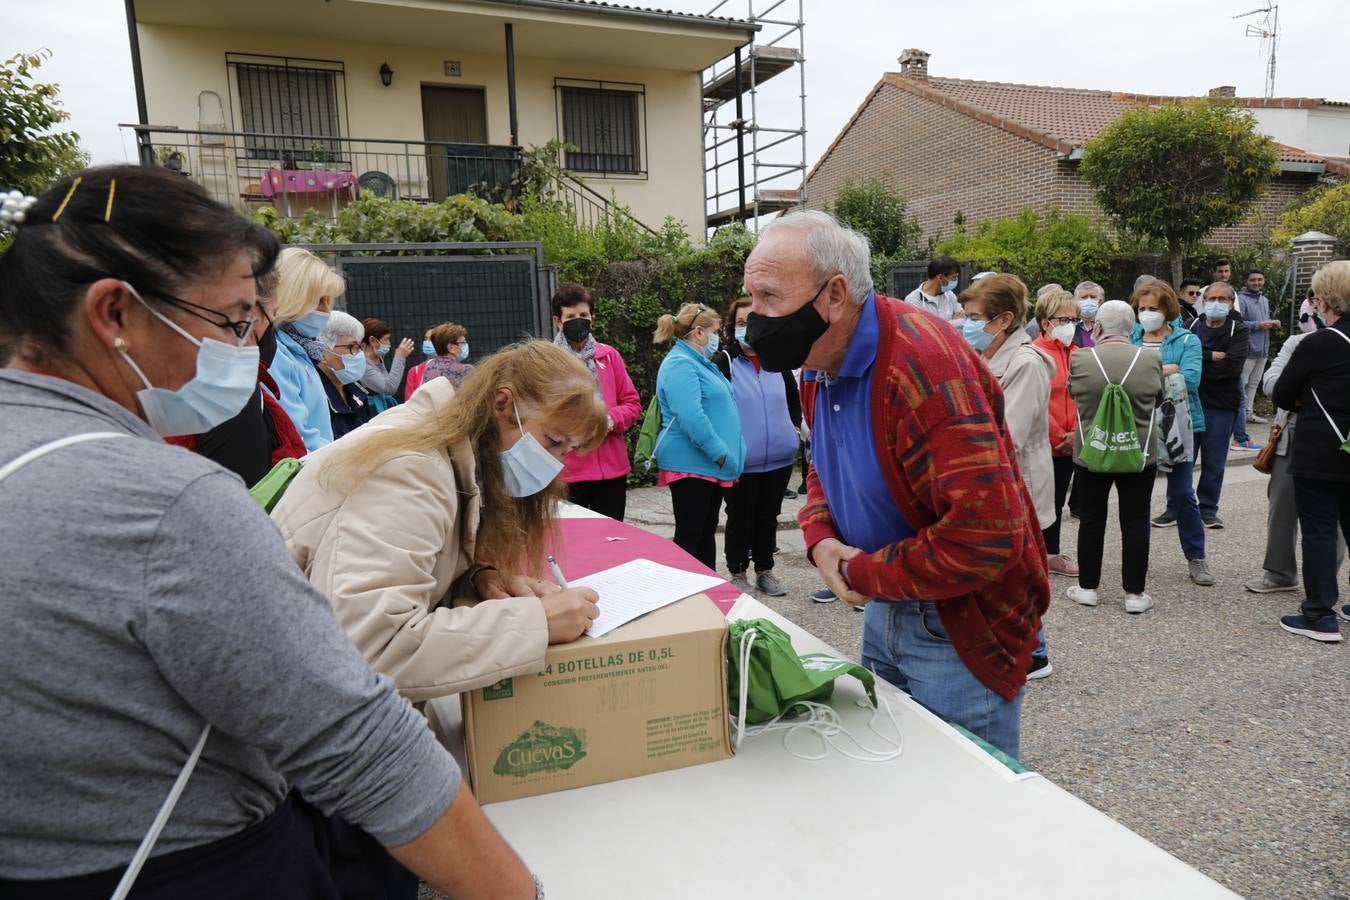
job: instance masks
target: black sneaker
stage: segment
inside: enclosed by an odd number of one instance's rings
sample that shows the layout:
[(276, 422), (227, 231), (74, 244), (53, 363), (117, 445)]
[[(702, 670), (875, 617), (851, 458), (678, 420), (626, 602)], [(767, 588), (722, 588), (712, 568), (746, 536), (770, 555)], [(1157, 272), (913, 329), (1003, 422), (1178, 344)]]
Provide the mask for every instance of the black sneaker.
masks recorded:
[(1215, 514), (1202, 514), (1202, 521), (1205, 528), (1210, 529), (1221, 529), (1225, 527), (1224, 522)]
[(1165, 511), (1165, 512), (1156, 517), (1151, 520), (1152, 527), (1161, 528), (1174, 527), (1177, 523), (1177, 518), (1173, 513)]
[(811, 599), (817, 603), (828, 603), (836, 601), (838, 597), (833, 591), (827, 588), (823, 588), (811, 594)]
[(1343, 605), (1338, 611), (1341, 618), (1349, 622), (1350, 622), (1350, 605)]
[(1340, 642), (1342, 638), (1338, 622), (1334, 615), (1328, 615), (1313, 621), (1300, 614), (1296, 615), (1285, 616), (1280, 619), (1280, 625), (1286, 631), (1320, 641), (1327, 642)]
[(797, 487), (796, 491), (800, 496), (805, 497), (808, 493), (808, 488), (805, 482), (803, 482)]
[(790, 489), (786, 489), (784, 495), (784, 499), (787, 500), (797, 499), (798, 493)]
[(1047, 656), (1037, 656), (1033, 655), (1031, 659), (1031, 665), (1026, 676), (1028, 680), (1033, 680), (1045, 678), (1052, 674), (1053, 668)]

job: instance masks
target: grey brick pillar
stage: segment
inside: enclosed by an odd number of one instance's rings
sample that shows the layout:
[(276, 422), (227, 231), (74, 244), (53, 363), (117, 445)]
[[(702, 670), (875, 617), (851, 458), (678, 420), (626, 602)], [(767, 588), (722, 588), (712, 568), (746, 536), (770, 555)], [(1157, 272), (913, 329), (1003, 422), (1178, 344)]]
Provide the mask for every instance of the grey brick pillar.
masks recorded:
[(1293, 239), (1294, 288), (1295, 310), (1301, 304), (1315, 272), (1333, 259), (1336, 240), (1333, 236), (1319, 232), (1306, 232)]

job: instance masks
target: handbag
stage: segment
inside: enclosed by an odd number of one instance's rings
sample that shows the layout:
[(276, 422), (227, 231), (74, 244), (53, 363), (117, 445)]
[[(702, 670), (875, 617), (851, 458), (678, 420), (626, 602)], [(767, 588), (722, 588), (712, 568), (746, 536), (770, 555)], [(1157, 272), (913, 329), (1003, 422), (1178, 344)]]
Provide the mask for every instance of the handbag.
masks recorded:
[(1271, 426), (1267, 442), (1259, 452), (1253, 464), (1253, 469), (1268, 476), (1272, 473), (1276, 455), (1276, 451), (1284, 429), (1282, 425), (1276, 424)]

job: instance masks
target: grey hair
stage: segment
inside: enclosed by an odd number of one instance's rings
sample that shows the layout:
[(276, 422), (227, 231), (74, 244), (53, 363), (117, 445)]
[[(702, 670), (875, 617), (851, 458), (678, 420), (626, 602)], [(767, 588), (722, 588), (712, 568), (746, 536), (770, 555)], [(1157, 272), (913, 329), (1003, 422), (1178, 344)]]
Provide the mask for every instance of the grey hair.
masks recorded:
[(1156, 280), (1155, 276), (1146, 273), (1138, 276), (1135, 280), (1133, 285), (1133, 289), (1137, 289), (1142, 285)]
[(804, 247), (809, 256), (813, 272), (823, 279), (839, 275), (844, 275), (850, 297), (855, 303), (862, 304), (874, 287), (870, 269), (870, 244), (866, 236), (842, 224), (831, 215), (819, 210), (800, 210), (782, 216), (772, 221), (760, 231), (759, 238), (761, 242), (769, 235), (777, 231), (793, 231), (802, 233)]
[(329, 349), (333, 349), (342, 339), (350, 337), (359, 342), (364, 339), (364, 328), (361, 322), (347, 313), (339, 310), (333, 310), (330, 314), (326, 324), (319, 337), (320, 341)]
[(1103, 302), (1097, 311), (1096, 324), (1103, 337), (1120, 336), (1129, 337), (1136, 322), (1135, 312), (1127, 302), (1117, 300)]
[(993, 271), (986, 270), (978, 273), (973, 276), (971, 280), (972, 284), (986, 277), (997, 273)]
[(1202, 290), (1201, 300), (1208, 300), (1210, 292), (1215, 289), (1221, 289), (1226, 291), (1228, 295), (1227, 299), (1230, 301), (1235, 301), (1235, 292), (1231, 285), (1226, 282), (1213, 282)]
[(1105, 300), (1105, 292), (1101, 285), (1095, 282), (1085, 280), (1076, 285), (1073, 292), (1076, 297), (1081, 290), (1090, 289), (1095, 291), (1100, 299)]
[(1038, 300), (1042, 298), (1051, 291), (1059, 290), (1063, 290), (1062, 286), (1057, 283), (1047, 283), (1036, 290), (1036, 299)]

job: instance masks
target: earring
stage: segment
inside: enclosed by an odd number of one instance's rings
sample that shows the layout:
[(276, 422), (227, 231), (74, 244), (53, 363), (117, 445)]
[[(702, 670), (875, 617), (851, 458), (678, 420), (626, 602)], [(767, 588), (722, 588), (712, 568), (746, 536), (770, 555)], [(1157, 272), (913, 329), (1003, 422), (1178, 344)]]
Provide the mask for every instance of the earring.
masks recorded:
[(125, 341), (122, 337), (119, 336), (114, 339), (114, 348), (120, 352), (125, 352), (127, 349), (127, 345)]

